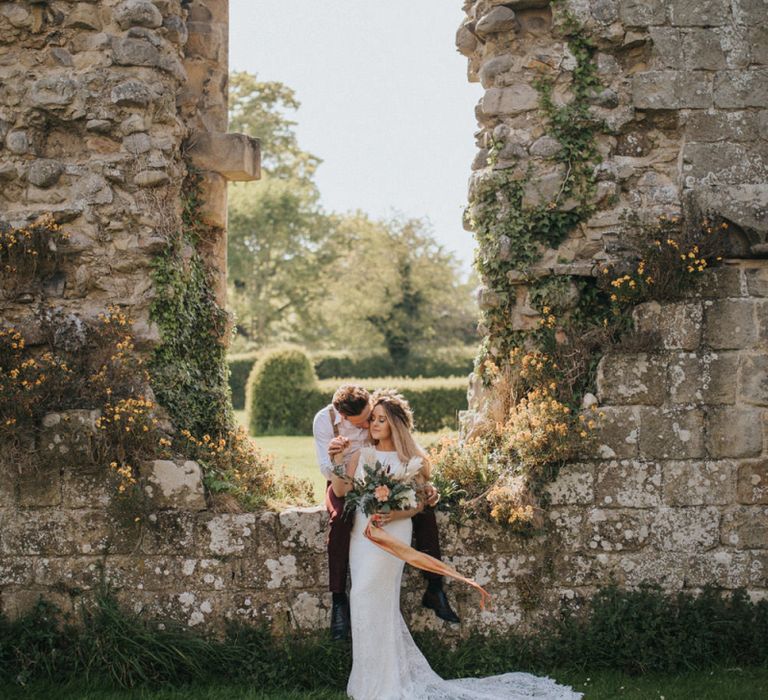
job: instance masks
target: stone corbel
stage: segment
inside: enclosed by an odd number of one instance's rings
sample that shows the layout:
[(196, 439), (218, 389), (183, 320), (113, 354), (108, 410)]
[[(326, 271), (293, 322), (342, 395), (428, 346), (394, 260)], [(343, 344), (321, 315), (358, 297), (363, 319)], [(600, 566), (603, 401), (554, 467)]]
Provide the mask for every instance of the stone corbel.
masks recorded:
[(232, 133), (218, 133), (198, 132), (190, 140), (188, 148), (188, 154), (195, 166), (204, 171), (211, 171), (219, 174), (229, 181), (251, 181), (261, 179), (261, 169), (260, 144), (259, 140), (242, 134)]

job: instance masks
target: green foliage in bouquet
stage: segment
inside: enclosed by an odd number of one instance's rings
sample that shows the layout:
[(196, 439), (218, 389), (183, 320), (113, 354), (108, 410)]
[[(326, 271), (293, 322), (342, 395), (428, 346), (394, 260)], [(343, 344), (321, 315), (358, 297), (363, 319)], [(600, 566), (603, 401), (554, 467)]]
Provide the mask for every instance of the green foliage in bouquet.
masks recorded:
[[(392, 476), (382, 463), (378, 459), (373, 466), (364, 465), (364, 479), (351, 479), (352, 489), (347, 493), (345, 503), (345, 513), (353, 511), (360, 507), (367, 516), (376, 513), (388, 513), (394, 510), (406, 510), (416, 507), (416, 487), (412, 481)], [(337, 467), (336, 473), (343, 478), (350, 479), (343, 472), (343, 467)]]

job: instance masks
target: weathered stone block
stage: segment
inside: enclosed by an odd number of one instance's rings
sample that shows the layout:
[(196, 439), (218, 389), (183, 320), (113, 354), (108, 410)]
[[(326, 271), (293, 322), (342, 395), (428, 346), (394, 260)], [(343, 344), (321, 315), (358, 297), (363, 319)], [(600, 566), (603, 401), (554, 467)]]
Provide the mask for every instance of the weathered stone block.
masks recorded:
[(255, 531), (256, 515), (252, 513), (245, 513), (231, 514), (225, 513), (209, 516), (204, 514), (198, 522), (196, 535), (198, 552), (203, 556), (227, 556), (232, 555), (241, 556), (246, 549), (251, 547), (256, 540)]
[[(744, 287), (742, 270), (737, 267), (724, 266), (713, 268), (698, 276), (692, 289), (689, 293), (691, 297), (708, 299), (712, 298), (737, 297), (744, 297)], [(717, 211), (723, 211), (718, 206)]]
[(757, 268), (749, 268), (744, 271), (747, 287), (749, 295), (759, 297), (768, 297), (768, 267), (761, 267)]
[(756, 115), (751, 112), (743, 111), (697, 110), (689, 113), (685, 119), (685, 134), (691, 142), (743, 141), (752, 141), (758, 137), (758, 129)]
[(722, 48), (719, 35), (710, 29), (691, 29), (685, 31), (683, 37), (683, 48), (685, 59), (685, 69), (690, 70), (718, 70), (726, 67), (725, 53)]
[(33, 105), (46, 108), (64, 106), (69, 104), (74, 99), (77, 86), (76, 81), (67, 75), (54, 75), (48, 77), (42, 78), (36, 81), (31, 85), (29, 93), (29, 99)]
[(512, 69), (515, 65), (515, 61), (514, 57), (508, 54), (493, 57), (483, 63), (480, 69), (479, 75), (482, 86), (488, 88), (492, 87), (497, 77), (498, 76)]
[(569, 463), (561, 468), (555, 481), (548, 484), (546, 490), (550, 497), (550, 504), (555, 505), (572, 505), (593, 503), (594, 497), (594, 466), (589, 464)]
[(765, 22), (766, 13), (766, 9), (764, 0), (733, 0), (732, 4), (733, 16), (735, 23), (757, 26)]
[(578, 506), (561, 506), (559, 507), (550, 509), (548, 515), (551, 526), (563, 548), (571, 551), (583, 549), (585, 543), (584, 538), (585, 508)]
[(740, 109), (746, 107), (764, 107), (768, 102), (768, 69), (760, 68), (747, 71), (722, 71), (717, 73), (714, 84), (714, 102), (717, 107), (735, 109)]
[(708, 585), (713, 585), (728, 589), (748, 586), (751, 578), (751, 557), (749, 553), (730, 550), (717, 550), (709, 552), (694, 554), (688, 558), (688, 572), (686, 576), (686, 584), (690, 587), (702, 587)]
[(203, 510), (206, 506), (202, 481), (202, 470), (197, 462), (190, 460), (183, 461), (159, 460), (154, 460), (141, 465), (140, 474), (147, 481), (144, 489), (154, 508), (162, 509), (167, 508), (176, 508), (190, 510)]
[(137, 26), (155, 28), (160, 27), (163, 23), (163, 18), (161, 13), (155, 5), (149, 0), (127, 0), (118, 5), (113, 12), (113, 16), (121, 28), (125, 30), (133, 26)]
[(92, 449), (95, 435), (97, 431), (96, 422), (100, 416), (100, 410), (73, 409), (56, 413), (46, 414), (43, 418), (38, 440), (38, 451), (45, 463), (49, 463), (57, 468), (63, 464), (90, 464), (93, 459)]
[(666, 8), (664, 0), (621, 0), (620, 7), (620, 19), (625, 25), (643, 27), (666, 24)]
[(728, 24), (730, 20), (730, 5), (719, 0), (670, 0), (669, 5), (670, 21), (673, 26), (722, 26)]
[(763, 412), (759, 409), (736, 406), (713, 408), (709, 411), (707, 419), (707, 450), (712, 457), (722, 458), (733, 457), (755, 457), (762, 453), (763, 441), (762, 435), (763, 427)]
[(140, 39), (115, 37), (112, 41), (113, 60), (117, 65), (132, 66), (157, 66), (160, 61), (160, 54), (157, 48), (147, 41)]
[(651, 71), (637, 74), (633, 76), (632, 85), (632, 98), (633, 104), (637, 109), (652, 110), (667, 110), (685, 108), (706, 108), (712, 106), (712, 85), (708, 77), (702, 78), (702, 74), (668, 70), (670, 71)]
[(595, 436), (598, 456), (605, 459), (614, 458), (631, 458), (636, 456), (638, 452), (638, 440), (640, 423), (638, 409), (634, 407), (614, 407), (606, 406), (601, 409), (604, 417), (599, 420)]
[(289, 552), (300, 551), (324, 552), (326, 547), (327, 513), (324, 507), (317, 506), (308, 508), (291, 508), (279, 513), (278, 541), (282, 549)]
[(744, 504), (755, 504), (764, 505), (768, 504), (768, 459), (760, 459), (755, 461), (751, 461), (741, 462), (738, 467), (737, 488), (738, 502)]
[(61, 480), (61, 469), (56, 465), (46, 465), (38, 468), (32, 467), (24, 470), (18, 480), (18, 504), (22, 507), (42, 507), (59, 505), (62, 499)]
[(740, 359), (738, 374), (738, 395), (741, 402), (759, 406), (768, 406), (768, 353), (742, 353)]
[(768, 26), (765, 25), (765, 20), (764, 18), (761, 25), (750, 27), (748, 35), (748, 42), (751, 49), (751, 59), (753, 63), (764, 64), (768, 64)]
[[(128, 542), (135, 536), (141, 535), (140, 544), (140, 551), (145, 554), (176, 554), (180, 551), (196, 551), (202, 556), (211, 555), (209, 550), (213, 542), (219, 544), (212, 533), (207, 532), (207, 539), (196, 529), (199, 522), (196, 518), (196, 514), (188, 511), (162, 510), (149, 514), (147, 522), (132, 531), (126, 527), (120, 531)], [(204, 512), (198, 516), (203, 522), (207, 522), (208, 514)], [(118, 553), (126, 553), (125, 549), (115, 550)]]
[(695, 180), (710, 180), (716, 177), (719, 185), (741, 185), (745, 183), (761, 183), (763, 176), (763, 165), (768, 151), (758, 143), (748, 148), (743, 144), (721, 142), (723, 143), (687, 143), (683, 149), (683, 170), (688, 183), (692, 185)]
[(665, 505), (676, 506), (719, 505), (732, 503), (735, 495), (735, 463), (728, 461), (704, 461), (676, 462), (663, 463), (663, 497)]
[(608, 555), (612, 577), (619, 585), (634, 588), (644, 584), (656, 584), (667, 590), (679, 589), (683, 587), (687, 570), (687, 561), (676, 552), (651, 551), (647, 549), (639, 552), (612, 554)]
[(48, 159), (37, 159), (30, 167), (27, 172), (27, 180), (37, 187), (46, 188), (56, 184), (64, 170), (63, 166), (59, 161)]
[(230, 181), (247, 181), (260, 179), (260, 145), (258, 140), (241, 134), (224, 134), (198, 133), (193, 137), (189, 152), (192, 161), (198, 168), (219, 173)]
[(587, 513), (584, 529), (584, 539), (589, 549), (608, 551), (630, 551), (639, 549), (646, 545), (650, 538), (650, 531), (653, 518), (652, 511), (631, 509), (594, 509)]
[(666, 364), (662, 358), (645, 354), (618, 354), (610, 353), (603, 356), (597, 368), (597, 389), (600, 402), (610, 405), (644, 404), (649, 405), (660, 405), (666, 397)]
[(656, 332), (660, 334), (662, 346), (666, 349), (674, 349), (693, 350), (697, 349), (700, 343), (703, 312), (701, 304), (693, 302), (667, 303), (662, 305), (657, 302), (647, 302), (637, 306), (633, 312), (633, 318), (636, 330), (641, 333), (649, 333)]
[(104, 466), (100, 465), (94, 468), (85, 469), (77, 468), (70, 468), (64, 469), (61, 478), (62, 506), (67, 509), (98, 508), (106, 508), (110, 503), (112, 494), (107, 481), (107, 470)]
[(113, 103), (123, 106), (146, 106), (151, 100), (151, 93), (147, 85), (140, 81), (136, 80), (128, 80), (114, 87), (110, 93), (110, 98)]
[(31, 587), (34, 580), (34, 567), (37, 560), (32, 557), (23, 557), (15, 556), (13, 557), (0, 557), (0, 586), (22, 586), (27, 588)]
[(65, 511), (49, 508), (47, 509), (16, 511), (12, 517), (4, 517), (3, 522), (3, 530), (0, 536), (0, 550), (7, 556), (27, 555), (49, 555), (60, 556), (78, 554), (91, 554), (104, 553), (109, 545), (113, 531), (103, 511)]
[(717, 545), (719, 540), (720, 509), (713, 506), (708, 507), (695, 507), (677, 508), (663, 507), (656, 511), (653, 527), (653, 538), (656, 545), (661, 549), (667, 551), (693, 552), (699, 550), (711, 549)]
[(515, 12), (508, 7), (500, 6), (492, 9), (480, 18), (475, 27), (475, 32), (481, 36), (513, 30), (516, 24), (515, 19)]
[(652, 52), (655, 64), (654, 67), (679, 69), (683, 64), (683, 53), (682, 49), (683, 45), (680, 34), (680, 30), (668, 27), (654, 26), (647, 29), (652, 42)]
[(711, 302), (705, 302), (704, 316), (705, 320), (704, 342), (715, 349), (736, 349), (752, 347), (757, 339), (757, 328), (755, 316), (755, 302), (747, 299), (723, 299)]
[(194, 59), (202, 59), (213, 62), (218, 62), (220, 57), (226, 46), (226, 34), (217, 26), (207, 22), (187, 21), (188, 36), (185, 48), (185, 56), (187, 60)]
[(739, 506), (723, 514), (721, 530), (721, 543), (742, 549), (768, 549), (768, 507), (754, 505), (756, 506)]
[(492, 88), (486, 91), (481, 101), (480, 109), (483, 114), (488, 116), (513, 115), (536, 109), (538, 105), (539, 96), (536, 90), (525, 82), (510, 87), (500, 88)]
[(758, 301), (756, 305), (757, 335), (757, 347), (763, 348), (768, 347), (768, 302)]
[(595, 480), (595, 501), (598, 506), (605, 507), (648, 508), (658, 505), (660, 501), (662, 479), (659, 464), (634, 461), (614, 461), (599, 465), (596, 469)]
[(736, 399), (736, 385), (734, 379), (738, 370), (739, 358), (738, 352), (725, 352), (698, 354), (681, 353), (670, 358), (668, 368), (668, 386), (669, 396), (674, 403), (689, 404), (733, 404)]
[(640, 456), (647, 459), (694, 459), (704, 456), (704, 441), (703, 432), (704, 422), (702, 410), (690, 409), (681, 410), (670, 409), (640, 408), (640, 424), (639, 447)]

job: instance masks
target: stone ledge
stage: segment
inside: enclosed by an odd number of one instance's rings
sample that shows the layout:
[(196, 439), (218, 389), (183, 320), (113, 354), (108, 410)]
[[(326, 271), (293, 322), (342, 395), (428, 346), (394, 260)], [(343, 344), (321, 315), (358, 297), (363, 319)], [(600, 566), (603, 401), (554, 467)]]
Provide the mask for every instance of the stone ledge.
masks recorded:
[(230, 181), (251, 181), (261, 179), (261, 164), (260, 141), (242, 134), (232, 134), (198, 132), (191, 138), (188, 152), (194, 165), (204, 171), (212, 171), (218, 173)]

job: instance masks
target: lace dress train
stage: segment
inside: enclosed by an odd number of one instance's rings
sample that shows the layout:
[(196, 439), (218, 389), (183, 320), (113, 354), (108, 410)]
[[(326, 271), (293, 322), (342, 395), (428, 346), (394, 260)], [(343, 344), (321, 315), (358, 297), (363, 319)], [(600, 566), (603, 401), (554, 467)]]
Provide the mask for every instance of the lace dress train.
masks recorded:
[[(346, 692), (354, 700), (498, 700), (504, 698), (512, 700), (535, 698), (551, 700), (577, 700), (583, 695), (546, 678), (524, 673), (508, 673), (492, 677), (444, 680), (433, 671), (411, 637), (400, 611), (400, 593), (404, 562), (379, 548), (362, 534), (368, 518), (361, 512), (357, 512), (350, 547), (350, 563), (351, 585), (350, 604), (353, 651), (353, 665)], [(407, 543), (411, 542), (412, 522), (408, 519), (394, 521), (385, 527), (390, 534)]]

